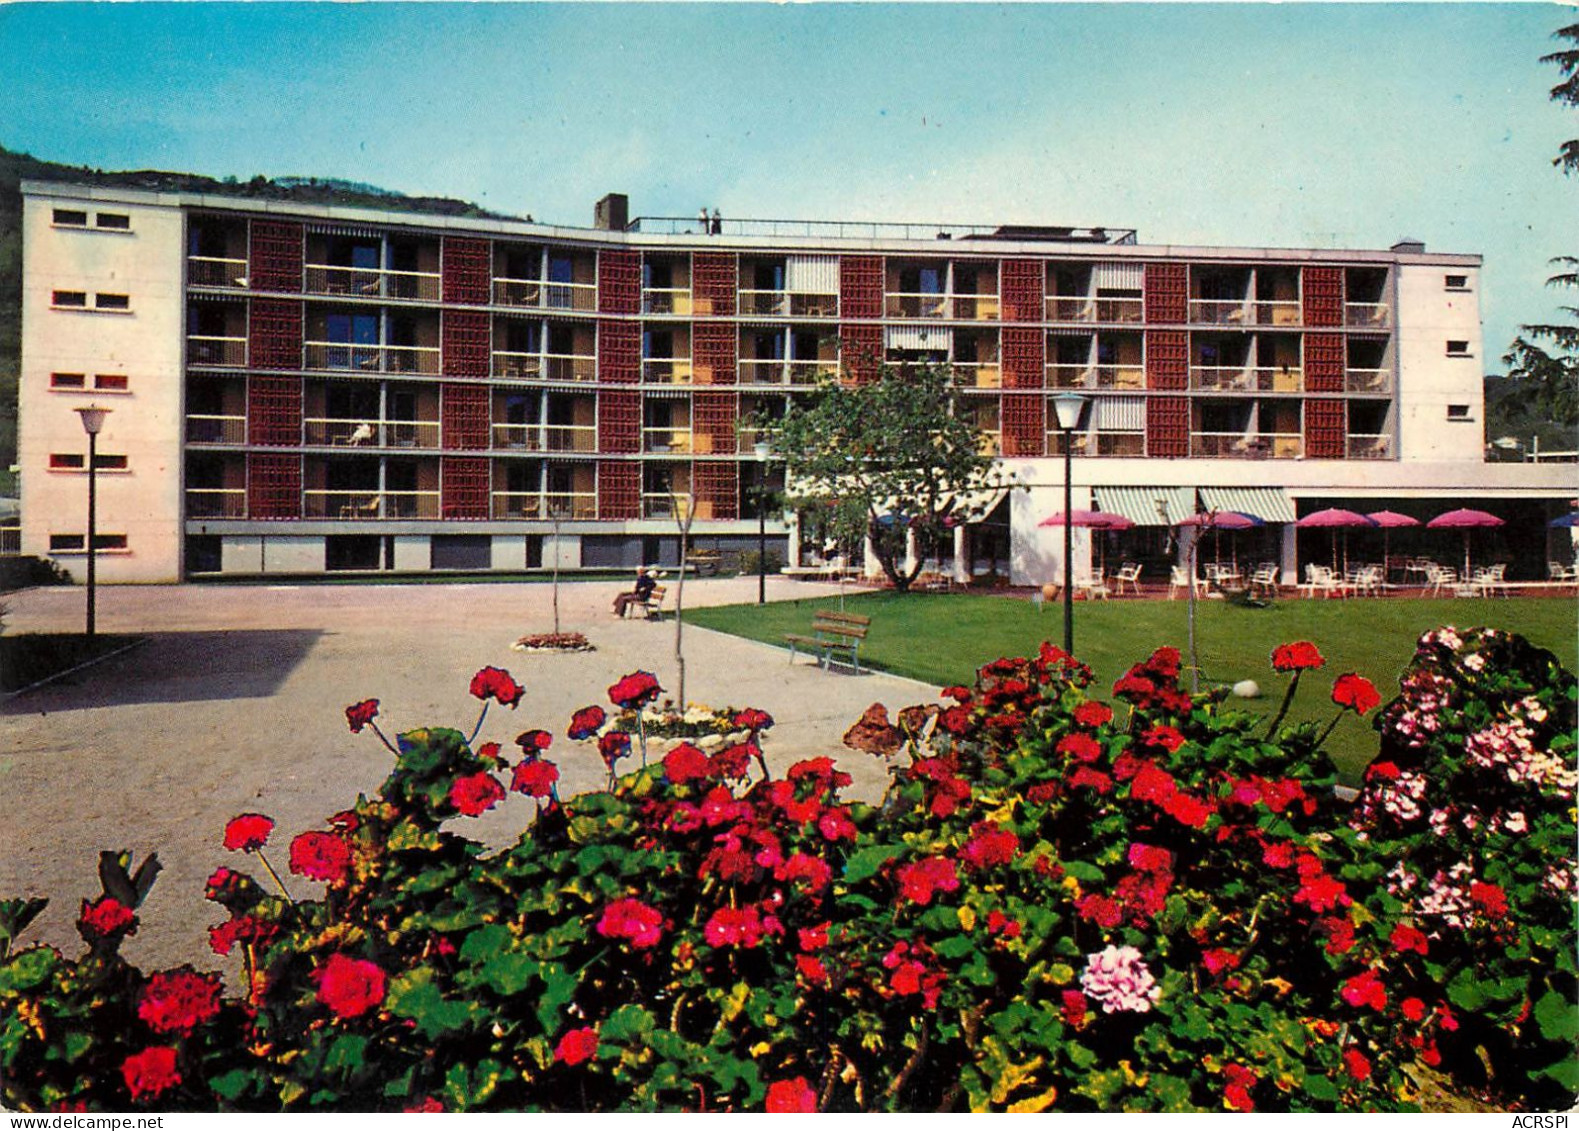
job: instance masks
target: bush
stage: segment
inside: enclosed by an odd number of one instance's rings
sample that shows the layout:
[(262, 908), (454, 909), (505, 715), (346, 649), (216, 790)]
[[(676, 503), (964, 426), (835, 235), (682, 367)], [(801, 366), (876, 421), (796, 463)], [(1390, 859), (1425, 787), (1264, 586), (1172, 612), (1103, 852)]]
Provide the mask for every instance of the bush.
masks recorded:
[[(1303, 642), (1273, 653), (1289, 688), (1272, 725), (1178, 690), (1179, 653), (1163, 648), (1114, 684), (1118, 710), (1089, 696), (1090, 671), (1055, 649), (987, 665), (975, 687), (948, 689), (945, 704), (869, 713), (846, 741), (894, 757), (893, 782), (879, 808), (841, 799), (848, 778), (828, 758), (805, 759), (771, 780), (759, 744), (772, 719), (748, 709), (708, 725), (708, 749), (682, 741), (648, 763), (646, 708), (663, 692), (646, 672), (610, 687), (617, 717), (594, 704), (576, 713), (566, 733), (608, 764), (609, 790), (561, 800), (549, 731), (518, 734), (519, 762), (477, 739), (492, 702), (513, 709), (522, 691), (506, 673), (486, 668), (471, 682), (484, 710), (472, 732), (431, 728), (384, 739), (373, 699), (347, 708), (348, 725), (386, 742), (396, 762), (380, 791), (289, 843), (289, 870), (322, 894), (291, 900), (264, 854), (274, 822), (244, 813), (225, 828), (226, 847), (257, 856), (273, 887), (222, 867), (207, 892), (231, 917), (209, 930), (215, 952), (242, 957), (240, 993), (189, 967), (143, 975), (117, 953), (153, 876), (107, 854), (103, 897), (82, 907), (83, 958), (26, 948), (0, 964), (0, 1067), (8, 1107), (289, 1109), (1264, 1110), (1410, 1109), (1421, 1060), (1458, 1072), (1460, 1056), (1438, 1030), (1496, 1040), (1492, 1077), (1457, 1077), (1512, 1106), (1547, 1101), (1561, 1074), (1541, 1069), (1573, 1051), (1572, 1017), (1549, 995), (1572, 995), (1572, 771), (1542, 763), (1541, 797), (1566, 798), (1563, 814), (1516, 794), (1538, 835), (1455, 847), (1532, 922), (1496, 923), (1491, 893), (1473, 887), (1458, 927), (1387, 877), (1407, 833), (1380, 815), (1404, 778), (1375, 767), (1358, 810), (1339, 806), (1317, 723), (1278, 727), (1319, 652)], [(1574, 682), (1547, 656), (1502, 636), (1445, 700), (1434, 677), (1443, 661), (1429, 637), (1399, 700), (1382, 712), (1387, 757), (1428, 696), (1441, 724), (1407, 764), (1435, 789), (1455, 788), (1451, 733), (1485, 733), (1509, 704), (1534, 699), (1548, 714), (1526, 737), (1561, 759)], [(514, 846), (491, 856), (449, 826), (504, 800), (502, 776), (537, 804), (537, 818)], [(1380, 698), (1360, 676), (1342, 675), (1331, 695), (1338, 711), (1371, 712)], [(37, 908), (7, 904), (0, 944)], [(1510, 1021), (1522, 996), (1535, 1025)]]
[(72, 580), (70, 572), (53, 560), (31, 556), (0, 556), (0, 592), (38, 586), (70, 584)]

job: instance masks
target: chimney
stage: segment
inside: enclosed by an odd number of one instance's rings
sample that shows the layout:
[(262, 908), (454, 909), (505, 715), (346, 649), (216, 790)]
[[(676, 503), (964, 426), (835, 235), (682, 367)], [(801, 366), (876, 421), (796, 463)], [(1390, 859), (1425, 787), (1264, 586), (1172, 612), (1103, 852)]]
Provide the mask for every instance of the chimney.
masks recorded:
[(596, 203), (594, 214), (594, 228), (599, 230), (623, 232), (628, 228), (629, 214), (628, 196), (620, 193), (611, 193), (606, 195)]
[(1391, 246), (1390, 250), (1396, 253), (1405, 254), (1424, 254), (1426, 247), (1424, 241), (1408, 237), (1405, 237)]

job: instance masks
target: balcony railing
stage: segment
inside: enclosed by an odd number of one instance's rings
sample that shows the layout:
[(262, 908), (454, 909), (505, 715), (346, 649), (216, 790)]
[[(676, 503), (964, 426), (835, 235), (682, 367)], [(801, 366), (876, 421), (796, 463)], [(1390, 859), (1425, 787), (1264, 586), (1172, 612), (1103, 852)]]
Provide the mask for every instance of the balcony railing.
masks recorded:
[(21, 556), (21, 532), (19, 524), (0, 524), (0, 556)]
[(886, 313), (889, 318), (905, 318), (944, 319), (950, 317), (950, 305), (948, 296), (940, 293), (889, 293), (886, 297)]
[(372, 269), (309, 263), (304, 269), (304, 291), (310, 294), (396, 299), (437, 302), (441, 295), (441, 276), (437, 273)]
[(303, 423), (303, 444), (310, 446), (389, 448), (438, 448), (440, 441), (440, 423), (436, 420), (375, 420), (352, 418), (304, 418)]
[(1095, 434), (1095, 455), (1102, 457), (1141, 457), (1145, 455), (1145, 436), (1143, 432), (1104, 432), (1100, 431)]
[(1091, 384), (1094, 374), (1093, 367), (1087, 364), (1067, 363), (1052, 363), (1045, 366), (1045, 377), (1047, 386), (1057, 388), (1073, 388), (1086, 387)]
[(1261, 433), (1251, 436), (1238, 432), (1198, 432), (1191, 434), (1191, 455), (1195, 457), (1247, 459), (1293, 459), (1302, 457), (1303, 439), (1300, 434)]
[(1303, 391), (1303, 372), (1300, 368), (1279, 365), (1258, 367), (1255, 371), (1257, 391), (1279, 393), (1295, 393)]
[(509, 351), (494, 351), (492, 355), (492, 374), (496, 377), (523, 379), (537, 379), (543, 376), (543, 359), (541, 354)]
[(1144, 313), (1143, 300), (1139, 297), (1114, 298), (1110, 297), (1099, 297), (1094, 300), (1095, 308), (1095, 320), (1100, 323), (1139, 323), (1143, 321)]
[(188, 261), (188, 284), (192, 286), (246, 289), (249, 283), (248, 274), (248, 261), (244, 259), (198, 256), (189, 256)]
[(494, 492), (492, 496), (492, 514), (495, 519), (548, 519), (591, 520), (596, 518), (596, 492)]
[(535, 279), (494, 278), (493, 283), (493, 302), (498, 305), (537, 309), (594, 312), (597, 308), (597, 289), (595, 284), (585, 283), (545, 282)]
[(812, 294), (796, 293), (780, 290), (753, 290), (743, 289), (738, 292), (738, 309), (741, 316), (771, 316), (801, 318), (829, 318), (839, 316), (838, 294)]
[(246, 443), (246, 417), (242, 415), (223, 415), (189, 414), (186, 418), (186, 442), (190, 444), (226, 444), (241, 445)]
[(780, 359), (744, 359), (738, 362), (738, 380), (741, 385), (812, 387), (823, 373), (833, 377), (837, 372), (838, 362), (834, 360), (799, 361)]
[(207, 335), (188, 335), (188, 363), (194, 365), (244, 367), (247, 363), (247, 351), (248, 341), (246, 337), (213, 336)]
[(995, 320), (999, 318), (1000, 311), (999, 296), (995, 294), (961, 294), (953, 297), (953, 317), (962, 320)]
[(1347, 436), (1346, 453), (1347, 458), (1353, 460), (1385, 460), (1393, 458), (1392, 436), (1387, 434), (1351, 434)]
[(1391, 391), (1391, 370), (1386, 368), (1374, 369), (1363, 369), (1349, 368), (1346, 373), (1346, 390), (1351, 393), (1387, 393)]
[(643, 518), (676, 518), (683, 521), (689, 509), (689, 496), (662, 492), (644, 492), (641, 497), (641, 513)]
[(493, 445), (497, 449), (551, 452), (594, 452), (598, 443), (595, 425), (555, 425), (495, 423), (493, 427)]
[(440, 515), (440, 493), (436, 491), (386, 491), (330, 490), (310, 489), (303, 491), (303, 517), (311, 519), (356, 520), (396, 520), (437, 519)]
[(1091, 322), (1095, 320), (1097, 306), (1089, 296), (1060, 296), (1052, 295), (1045, 298), (1046, 312), (1045, 316), (1048, 321), (1059, 322)]
[(661, 358), (659, 359), (645, 359), (642, 363), (642, 382), (650, 384), (666, 384), (689, 385), (692, 381), (692, 363), (690, 359), (676, 358)]
[(352, 370), (361, 372), (438, 374), (440, 370), (440, 351), (438, 347), (399, 345), (376, 345), (309, 341), (304, 343), (304, 370)]
[(242, 488), (189, 488), (186, 492), (186, 518), (245, 518), (247, 513), (246, 489)]
[(1386, 328), (1389, 324), (1391, 314), (1387, 303), (1360, 303), (1350, 302), (1345, 304), (1345, 322), (1348, 327)]
[(687, 427), (648, 427), (642, 429), (643, 451), (665, 453), (689, 453), (692, 449), (692, 431)]
[(1302, 302), (1296, 300), (1258, 300), (1255, 304), (1255, 321), (1261, 325), (1286, 326), (1299, 326), (1302, 321)]
[(1002, 372), (999, 362), (953, 362), (952, 365), (957, 373), (957, 378), (959, 386), (985, 389), (996, 389), (1002, 387)]
[(1100, 364), (1095, 367), (1095, 387), (1100, 388), (1133, 389), (1144, 389), (1146, 385), (1145, 370), (1143, 365), (1106, 365)]
[(646, 314), (688, 316), (692, 310), (691, 288), (644, 288), (642, 292), (642, 312)]
[(1244, 299), (1229, 300), (1191, 299), (1189, 305), (1190, 322), (1200, 324), (1243, 324), (1248, 318), (1248, 305)]
[(1252, 391), (1255, 387), (1255, 380), (1252, 373), (1242, 365), (1238, 366), (1199, 366), (1191, 365), (1190, 370), (1190, 385), (1192, 389), (1203, 391)]

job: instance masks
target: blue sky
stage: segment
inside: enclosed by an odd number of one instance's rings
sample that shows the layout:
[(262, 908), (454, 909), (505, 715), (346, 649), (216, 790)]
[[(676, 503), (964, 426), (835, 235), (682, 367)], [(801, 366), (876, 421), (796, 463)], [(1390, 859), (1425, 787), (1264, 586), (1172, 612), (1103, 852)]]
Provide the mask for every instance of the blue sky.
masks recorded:
[(210, 175), (332, 175), (406, 192), (448, 195), (556, 223), (589, 225), (593, 201), (609, 190), (629, 193), (634, 214), (691, 216), (704, 203), (734, 217), (1094, 224), (1138, 228), (1143, 243), (1383, 247), (1408, 234), (1437, 249), (1485, 254), (1482, 306), (1490, 368), (1522, 322), (1548, 318), (1562, 297), (1544, 287), (1548, 256), (1573, 251), (1579, 184), (1550, 165), (1561, 138), (1579, 135), (1579, 116), (1547, 101), (1558, 71), (1537, 61), (1574, 9), (1536, 4), (945, 5), (941, 4), (48, 4), (0, 5), (0, 144), (51, 160), (110, 168), (168, 168)]

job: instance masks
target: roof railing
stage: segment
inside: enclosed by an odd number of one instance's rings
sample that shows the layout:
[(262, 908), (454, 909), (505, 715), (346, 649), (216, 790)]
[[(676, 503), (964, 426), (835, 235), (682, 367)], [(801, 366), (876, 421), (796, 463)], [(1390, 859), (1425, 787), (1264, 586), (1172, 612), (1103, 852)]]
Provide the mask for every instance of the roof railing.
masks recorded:
[(1024, 225), (994, 225), (924, 222), (884, 222), (711, 218), (705, 221), (699, 217), (638, 217), (630, 221), (625, 230), (647, 234), (704, 236), (715, 235), (742, 237), (927, 240), (979, 240), (1034, 241), (1134, 245), (1138, 238), (1134, 229)]

